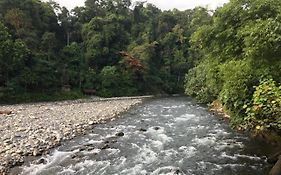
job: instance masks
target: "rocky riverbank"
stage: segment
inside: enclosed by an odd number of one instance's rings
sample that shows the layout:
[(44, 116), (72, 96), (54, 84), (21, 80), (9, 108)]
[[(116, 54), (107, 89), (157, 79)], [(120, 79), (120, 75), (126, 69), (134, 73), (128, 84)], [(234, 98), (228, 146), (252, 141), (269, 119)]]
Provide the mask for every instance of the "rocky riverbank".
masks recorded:
[(217, 100), (213, 102), (209, 105), (209, 111), (214, 114), (215, 114), (223, 119), (228, 122), (230, 120), (230, 116), (224, 108), (222, 104)]
[[(274, 150), (271, 150), (271, 155), (267, 155), (268, 159), (267, 158), (267, 162), (274, 165), (269, 174), (272, 175), (280, 175), (281, 173), (281, 153), (280, 149), (281, 145), (281, 138), (280, 133), (276, 133), (275, 131), (264, 130), (266, 131), (260, 132), (253, 132), (255, 131), (250, 132), (250, 135), (257, 140), (259, 140), (259, 141), (267, 144), (271, 144), (274, 148)], [(230, 115), (228, 115), (226, 111), (223, 107), (223, 106), (218, 100), (215, 101), (209, 105), (209, 111), (215, 114), (223, 119), (223, 120), (228, 121), (230, 120)], [(242, 131), (243, 129), (236, 127), (237, 132), (238, 131)]]
[(26, 156), (38, 156), (46, 153), (52, 148), (59, 145), (62, 141), (71, 139), (78, 135), (84, 134), (87, 130), (92, 128), (95, 124), (102, 123), (110, 120), (114, 120), (117, 116), (143, 101), (143, 97), (136, 97), (138, 98), (105, 99), (83, 100), (59, 102), (47, 103), (26, 104), (18, 105), (0, 106), (0, 111), (11, 111), (11, 114), (7, 113), (0, 114), (0, 174), (6, 174), (11, 167), (22, 164)]

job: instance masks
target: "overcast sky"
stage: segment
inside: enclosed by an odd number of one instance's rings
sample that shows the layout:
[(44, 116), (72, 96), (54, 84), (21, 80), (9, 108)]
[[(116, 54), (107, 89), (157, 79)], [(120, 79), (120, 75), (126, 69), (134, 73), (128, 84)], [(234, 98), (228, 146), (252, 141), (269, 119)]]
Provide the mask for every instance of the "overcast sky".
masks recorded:
[[(225, 3), (229, 1), (227, 0), (146, 0), (149, 2), (156, 5), (157, 7), (162, 9), (163, 10), (173, 9), (176, 8), (180, 10), (191, 9), (197, 6), (202, 6), (207, 7), (210, 9), (214, 9), (218, 6), (222, 6)], [(71, 9), (75, 7), (76, 6), (83, 6), (85, 0), (54, 0), (59, 3), (60, 3), (61, 6), (65, 6), (69, 9)], [(135, 0), (133, 0), (134, 3)]]

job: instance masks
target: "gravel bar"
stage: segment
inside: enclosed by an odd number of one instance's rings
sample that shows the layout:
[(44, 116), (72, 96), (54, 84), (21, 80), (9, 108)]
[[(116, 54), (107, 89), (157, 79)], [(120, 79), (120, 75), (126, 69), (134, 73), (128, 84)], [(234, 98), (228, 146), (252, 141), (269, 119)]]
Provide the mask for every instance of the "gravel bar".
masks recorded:
[(81, 100), (58, 102), (44, 103), (26, 104), (14, 105), (0, 106), (0, 111), (11, 111), (11, 114), (1, 114), (0, 117), (0, 174), (8, 174), (9, 168), (20, 165), (24, 162), (24, 158), (28, 156), (37, 156), (48, 153), (48, 150), (57, 146), (63, 141), (71, 139), (76, 136), (84, 134), (88, 130), (92, 128), (95, 124), (104, 123), (113, 120), (121, 114), (136, 105), (142, 103), (143, 99), (151, 97), (149, 95), (144, 97), (137, 97), (115, 98), (108, 99), (100, 98), (94, 98), (85, 100)]

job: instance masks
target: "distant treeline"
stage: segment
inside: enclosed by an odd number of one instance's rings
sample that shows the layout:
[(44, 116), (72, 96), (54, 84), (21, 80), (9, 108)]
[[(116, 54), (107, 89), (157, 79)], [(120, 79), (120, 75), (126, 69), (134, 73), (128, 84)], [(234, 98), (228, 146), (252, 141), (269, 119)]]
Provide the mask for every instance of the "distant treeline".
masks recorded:
[(77, 7), (70, 11), (53, 1), (47, 2), (42, 2), (38, 0), (0, 0), (0, 7), (0, 91), (8, 96), (14, 94), (41, 92), (59, 92), (64, 86), (73, 89), (94, 89), (99, 96), (117, 96), (159, 93), (173, 93), (184, 92), (183, 87), (185, 74), (193, 65), (189, 58), (189, 37), (198, 27), (209, 23), (211, 18), (207, 10), (203, 8), (198, 8), (181, 12), (177, 10), (163, 12), (153, 5), (142, 2), (131, 4), (131, 0), (86, 0), (84, 7)]

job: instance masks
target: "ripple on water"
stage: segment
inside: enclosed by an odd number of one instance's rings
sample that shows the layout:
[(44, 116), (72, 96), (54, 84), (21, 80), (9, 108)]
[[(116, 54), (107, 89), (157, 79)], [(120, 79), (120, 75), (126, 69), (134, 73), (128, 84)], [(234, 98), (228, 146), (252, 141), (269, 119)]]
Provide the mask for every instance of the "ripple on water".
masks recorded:
[(174, 174), (180, 175), (184, 175), (186, 174), (182, 171), (181, 170), (179, 167), (169, 166), (164, 166), (166, 167), (161, 167), (152, 172), (151, 175), (176, 175)]
[(234, 140), (230, 139), (225, 139), (227, 140), (220, 140), (218, 141), (216, 146), (213, 148), (218, 151), (222, 151), (228, 149), (228, 150), (230, 149), (234, 149), (234, 148), (238, 149), (242, 149), (244, 146), (242, 142), (238, 142)]
[(224, 153), (221, 153), (220, 158), (227, 158), (233, 160), (241, 159), (245, 159), (257, 161), (263, 160), (259, 157), (255, 156), (244, 155), (240, 154), (229, 155), (228, 156), (226, 152), (222, 152)]
[(167, 149), (169, 150), (163, 150), (159, 153), (159, 157), (161, 157), (161, 160), (159, 162), (175, 161), (176, 160), (179, 158), (179, 154), (176, 150), (172, 149)]
[(120, 175), (147, 175), (147, 171), (143, 169), (143, 165), (142, 164), (138, 164), (133, 167), (128, 169), (126, 169), (122, 170), (120, 173)]
[(85, 144), (92, 144), (92, 145), (96, 144), (100, 144), (104, 141), (102, 140), (90, 140)]
[(193, 121), (198, 121), (199, 119), (199, 118), (195, 116), (197, 115), (191, 114), (184, 114), (186, 115), (182, 115), (179, 117), (175, 118), (175, 122), (181, 122), (192, 121), (195, 122)]
[(89, 160), (85, 160), (73, 165), (71, 165), (68, 169), (74, 170), (76, 173), (74, 174), (93, 174), (93, 173), (102, 175), (103, 174), (104, 174), (106, 169), (111, 165), (110, 161), (101, 161)]
[(118, 149), (108, 148), (110, 149), (106, 149), (106, 152), (108, 152), (107, 156), (108, 155), (109, 156), (114, 155), (120, 153), (120, 150)]
[(37, 165), (33, 164), (30, 164), (32, 165), (28, 167), (24, 167), (22, 173), (20, 174), (24, 175), (28, 174), (29, 175), (36, 175), (41, 172), (45, 170), (54, 166), (58, 165), (66, 159), (70, 157), (73, 153), (74, 152), (63, 152), (55, 150), (53, 153), (53, 155), (48, 156), (45, 158), (47, 162), (48, 163), (43, 164), (43, 163)]
[(165, 134), (165, 131), (163, 127), (157, 127), (157, 129), (154, 127), (150, 127), (147, 131), (147, 133), (150, 137), (151, 139), (162, 142), (163, 144), (173, 141), (173, 139)]
[(189, 131), (195, 132), (195, 133), (201, 130), (206, 130), (210, 127), (206, 126), (204, 126), (199, 124), (195, 126), (188, 126), (187, 129)]
[(135, 160), (135, 163), (150, 164), (155, 163), (153, 162), (157, 161), (158, 157), (157, 158), (157, 153), (152, 150), (149, 146), (145, 145), (139, 150), (139, 151), (134, 160)]
[(187, 146), (189, 147), (185, 146), (180, 146), (178, 150), (184, 154), (185, 154), (185, 158), (190, 158), (196, 155), (197, 151), (197, 149), (196, 148), (192, 146)]
[(114, 165), (114, 169), (117, 171), (118, 171), (126, 165), (127, 160), (128, 159), (123, 156), (119, 157), (121, 158), (117, 158), (119, 159), (115, 162), (118, 162)]
[(199, 146), (206, 146), (210, 147), (208, 146), (213, 146), (215, 145), (217, 141), (216, 137), (206, 136), (208, 137), (197, 138), (197, 137), (194, 139), (192, 141), (193, 144)]

